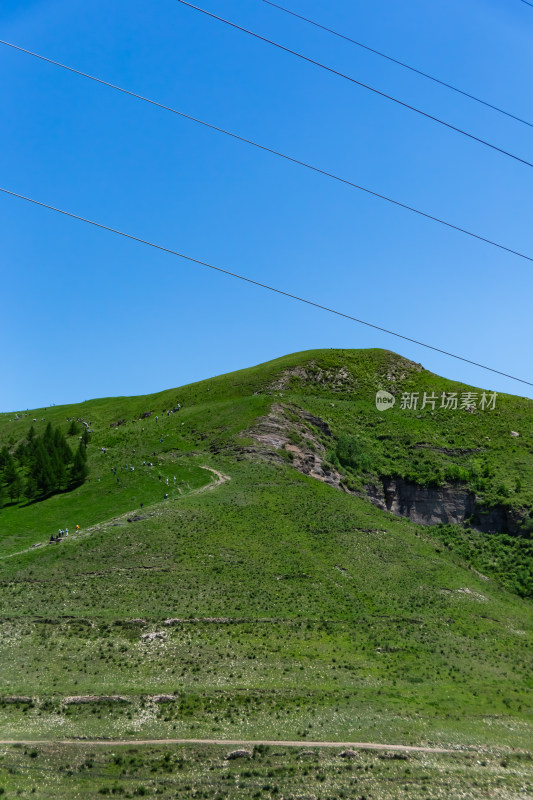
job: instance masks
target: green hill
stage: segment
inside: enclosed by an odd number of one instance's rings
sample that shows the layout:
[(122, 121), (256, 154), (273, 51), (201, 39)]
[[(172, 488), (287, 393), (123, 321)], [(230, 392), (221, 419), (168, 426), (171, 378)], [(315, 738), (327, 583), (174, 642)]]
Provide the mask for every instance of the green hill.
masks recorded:
[[(532, 737), (531, 709), (533, 442), (533, 401), (504, 394), (490, 400), (490, 393), (445, 380), (388, 351), (327, 351), (298, 353), (252, 368), (151, 396), (94, 400), (82, 404), (0, 415), (0, 445), (14, 455), (33, 425), (39, 437), (49, 423), (67, 433), (72, 419), (89, 423), (88, 477), (83, 485), (36, 502), (7, 500), (0, 510), (1, 652), (2, 675), (1, 730), (4, 739), (53, 739), (70, 737), (296, 739), (511, 748), (526, 748)], [(394, 394), (394, 407), (379, 411), (374, 400), (378, 390)], [(48, 544), (51, 535), (68, 526), (70, 536)], [(74, 449), (84, 426), (66, 439)], [(456, 393), (458, 408), (440, 407)], [(26, 466), (17, 467), (24, 482)]]

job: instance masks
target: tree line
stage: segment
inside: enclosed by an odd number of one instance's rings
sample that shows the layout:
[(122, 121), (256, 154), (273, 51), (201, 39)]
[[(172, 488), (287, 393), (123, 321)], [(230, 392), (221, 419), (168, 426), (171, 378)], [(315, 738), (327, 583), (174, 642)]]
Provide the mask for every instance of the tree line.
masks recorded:
[[(54, 494), (75, 488), (84, 482), (88, 474), (87, 459), (87, 447), (90, 437), (88, 431), (84, 430), (77, 449), (73, 452), (64, 433), (49, 422), (43, 434), (38, 437), (32, 424), (27, 435), (12, 452), (5, 445), (0, 451), (0, 507), (6, 503), (8, 498), (12, 501), (18, 501), (24, 497), (31, 502), (44, 499)], [(71, 436), (77, 433), (79, 428), (72, 422), (67, 435)]]

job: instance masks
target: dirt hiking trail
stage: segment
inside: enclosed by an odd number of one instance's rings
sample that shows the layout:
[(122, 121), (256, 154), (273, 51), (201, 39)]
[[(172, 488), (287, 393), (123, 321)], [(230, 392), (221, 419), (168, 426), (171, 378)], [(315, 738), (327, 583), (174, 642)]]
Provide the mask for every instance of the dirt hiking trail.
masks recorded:
[(248, 746), (252, 747), (255, 745), (309, 748), (316, 747), (385, 750), (400, 752), (447, 753), (458, 752), (459, 747), (454, 749), (434, 747), (376, 743), (351, 742), (313, 741), (304, 740), (300, 741), (216, 739), (129, 739), (125, 740), (109, 739), (90, 740), (86, 739), (73, 739), (71, 740), (0, 740), (0, 745), (9, 745), (18, 744), (27, 746), (40, 745), (77, 745), (94, 746), (98, 745), (113, 746), (154, 745), (177, 744), (181, 745), (196, 744), (228, 746)]

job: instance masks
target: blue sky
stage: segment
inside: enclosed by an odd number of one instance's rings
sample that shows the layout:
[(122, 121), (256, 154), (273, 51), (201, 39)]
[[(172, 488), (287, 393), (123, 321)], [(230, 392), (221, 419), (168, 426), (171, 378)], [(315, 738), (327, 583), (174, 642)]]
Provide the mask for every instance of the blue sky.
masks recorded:
[[(94, 83), (0, 45), (2, 121), (0, 128), (1, 186), (98, 221), (531, 381), (531, 328), (532, 264)], [(66, 0), (23, 0), (0, 5), (0, 37), (287, 153), (529, 254), (533, 254), (531, 214), (532, 169), (170, 0), (71, 3)], [(7, 196), (0, 196), (2, 341), (1, 411), (157, 391), (307, 349), (381, 347), (394, 350), (442, 375), (491, 390), (533, 396), (528, 387), (150, 249)], [(450, 0), (446, 3), (336, 0), (286, 0), (289, 7), (532, 121), (533, 9), (518, 0)], [(315, 58), (527, 159), (533, 161), (533, 130), (292, 18), (258, 0), (205, 0), (204, 7)]]

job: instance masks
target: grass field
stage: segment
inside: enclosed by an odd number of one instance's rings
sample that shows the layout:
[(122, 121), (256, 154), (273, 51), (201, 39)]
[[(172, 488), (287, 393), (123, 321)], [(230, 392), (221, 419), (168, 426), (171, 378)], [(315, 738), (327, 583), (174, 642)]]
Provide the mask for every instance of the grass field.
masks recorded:
[[(398, 391), (467, 391), (385, 351), (315, 351), (150, 397), (111, 399), (0, 416), (0, 444), (15, 449), (33, 421), (38, 433), (50, 421), (66, 430), (68, 417), (90, 421), (89, 480), (80, 487), (27, 506), (24, 500), (0, 509), (1, 663), (0, 738), (6, 739), (193, 738), (385, 742), (391, 744), (440, 745), (467, 749), (450, 756), (409, 756), (408, 762), (365, 753), (347, 762), (334, 752), (313, 749), (312, 757), (286, 750), (257, 752), (251, 762), (224, 762), (224, 753), (217, 747), (139, 746), (134, 756), (103, 749), (42, 745), (32, 754), (6, 745), (0, 764), (0, 785), (42, 797), (84, 797), (145, 791), (169, 797), (386, 797), (462, 797), (521, 797), (532, 768), (527, 752), (533, 739), (531, 648), (533, 628), (532, 601), (512, 590), (520, 570), (532, 571), (528, 528), (532, 494), (532, 402), (504, 395), (494, 410), (475, 413), (395, 409), (380, 413), (373, 404), (376, 388)], [(341, 436), (352, 436), (365, 457), (360, 466), (336, 465), (355, 488), (385, 473), (435, 480), (453, 465), (463, 470), (467, 487), (483, 479), (483, 502), (505, 504), (526, 521), (522, 535), (479, 534), (461, 526), (422, 527), (295, 470), (285, 452), (263, 452), (249, 431), (275, 402), (322, 418), (333, 435), (312, 434), (333, 452)], [(72, 535), (58, 544), (47, 544), (50, 534), (68, 525)], [(54, 796), (44, 776), (61, 776)], [(179, 400), (181, 411), (167, 415)]]
[(296, 800), (396, 800), (404, 797), (419, 800), (447, 800), (451, 798), (518, 800), (532, 796), (531, 757), (525, 754), (494, 755), (489, 753), (406, 754), (389, 751), (358, 750), (353, 757), (342, 757), (343, 748), (249, 746), (250, 758), (226, 759), (234, 748), (226, 746), (186, 745), (134, 746), (38, 745), (0, 747), (0, 784), (7, 798), (14, 795), (54, 800), (72, 798), (126, 797), (201, 798), (216, 800), (248, 800), (252, 798)]

